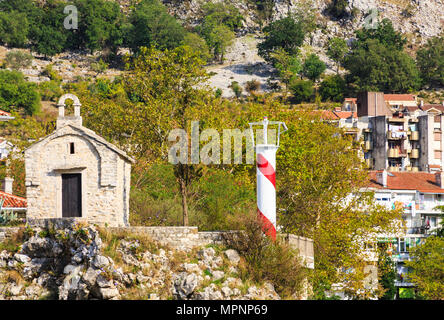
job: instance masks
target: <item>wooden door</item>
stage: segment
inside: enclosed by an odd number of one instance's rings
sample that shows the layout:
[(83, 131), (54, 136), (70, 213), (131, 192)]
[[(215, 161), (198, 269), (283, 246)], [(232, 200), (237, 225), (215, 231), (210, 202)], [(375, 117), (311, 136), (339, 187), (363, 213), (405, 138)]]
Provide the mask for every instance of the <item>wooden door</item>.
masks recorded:
[(81, 174), (62, 174), (62, 217), (81, 217), (81, 204), (82, 200), (81, 193)]

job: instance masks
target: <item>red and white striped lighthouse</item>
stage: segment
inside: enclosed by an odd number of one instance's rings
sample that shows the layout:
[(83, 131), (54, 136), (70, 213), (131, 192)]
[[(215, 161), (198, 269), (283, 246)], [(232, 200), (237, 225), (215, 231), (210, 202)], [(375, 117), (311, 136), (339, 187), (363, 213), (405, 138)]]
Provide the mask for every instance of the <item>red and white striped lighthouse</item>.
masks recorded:
[[(279, 147), (279, 139), (281, 132), (281, 124), (284, 129), (283, 133), (288, 130), (284, 122), (267, 121), (269, 120), (265, 116), (263, 122), (250, 123), (250, 129), (256, 154), (257, 178), (257, 207), (259, 219), (262, 221), (264, 233), (275, 241), (276, 237), (276, 188), (275, 184), (276, 162), (276, 153)], [(277, 144), (269, 144), (267, 135), (268, 126), (278, 124)], [(253, 125), (263, 125), (263, 143), (255, 145), (253, 128)]]

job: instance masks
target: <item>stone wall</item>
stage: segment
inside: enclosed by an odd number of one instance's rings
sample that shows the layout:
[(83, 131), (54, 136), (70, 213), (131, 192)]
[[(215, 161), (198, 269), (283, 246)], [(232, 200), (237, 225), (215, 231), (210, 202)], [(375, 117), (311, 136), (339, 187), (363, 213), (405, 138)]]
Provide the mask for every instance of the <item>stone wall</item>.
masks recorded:
[(6, 240), (6, 239), (11, 237), (16, 233), (17, 233), (20, 228), (18, 227), (0, 227), (0, 242)]
[[(238, 231), (209, 231), (199, 232), (198, 227), (194, 226), (182, 227), (183, 226), (159, 227), (131, 226), (133, 227), (108, 227), (109, 231), (119, 232), (123, 232), (136, 235), (144, 235), (149, 237), (153, 240), (163, 245), (167, 245), (174, 249), (187, 251), (193, 248), (205, 246), (211, 244), (215, 244), (219, 245), (223, 244), (224, 234)], [(299, 253), (303, 261), (308, 268), (314, 268), (314, 261), (313, 240), (291, 234), (280, 234), (279, 236), (289, 243), (294, 248), (299, 250)], [(32, 228), (47, 228), (52, 227), (56, 229), (61, 229), (69, 227), (76, 223), (84, 223), (88, 221), (84, 218), (62, 219), (28, 219), (27, 222)], [(20, 228), (0, 228), (0, 241), (16, 232)], [(6, 232), (1, 230), (7, 229)]]

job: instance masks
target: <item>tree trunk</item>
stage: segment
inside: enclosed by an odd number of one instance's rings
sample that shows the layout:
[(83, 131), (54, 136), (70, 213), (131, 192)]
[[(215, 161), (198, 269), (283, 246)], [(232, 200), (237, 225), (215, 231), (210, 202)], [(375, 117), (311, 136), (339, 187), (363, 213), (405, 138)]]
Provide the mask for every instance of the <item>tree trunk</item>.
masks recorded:
[(182, 199), (183, 217), (183, 226), (188, 226), (188, 215), (187, 196), (187, 191), (186, 184), (184, 180), (180, 178), (180, 188)]

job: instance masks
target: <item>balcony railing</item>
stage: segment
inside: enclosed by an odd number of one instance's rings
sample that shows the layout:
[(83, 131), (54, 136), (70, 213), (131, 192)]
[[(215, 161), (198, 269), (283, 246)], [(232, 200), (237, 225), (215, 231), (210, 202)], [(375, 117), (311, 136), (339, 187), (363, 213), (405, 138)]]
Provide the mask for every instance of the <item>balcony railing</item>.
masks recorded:
[(419, 140), (419, 131), (410, 131), (410, 140), (415, 141)]

